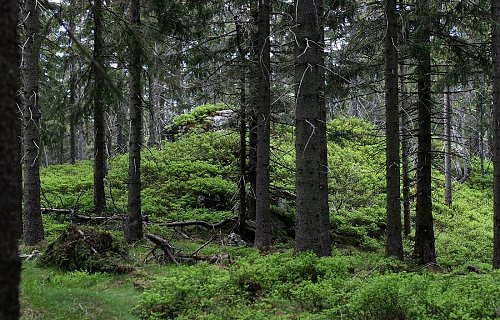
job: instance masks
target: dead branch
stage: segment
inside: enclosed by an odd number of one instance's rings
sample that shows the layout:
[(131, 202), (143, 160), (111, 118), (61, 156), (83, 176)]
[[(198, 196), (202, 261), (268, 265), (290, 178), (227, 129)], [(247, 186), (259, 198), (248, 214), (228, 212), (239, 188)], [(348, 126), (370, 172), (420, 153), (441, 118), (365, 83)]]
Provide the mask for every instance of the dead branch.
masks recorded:
[(147, 233), (146, 235), (145, 235), (147, 239), (153, 242), (156, 246), (152, 251), (158, 247), (164, 251), (171, 260), (177, 265), (179, 265), (179, 263), (176, 259), (174, 255), (175, 249), (164, 239), (156, 235)]
[(187, 263), (195, 261), (206, 261), (210, 263), (217, 264), (221, 264), (230, 263), (231, 259), (229, 255), (224, 253), (216, 254), (212, 256), (198, 255), (198, 252), (206, 246), (216, 238), (216, 235), (191, 254), (184, 254), (180, 252), (176, 252), (175, 248), (166, 240), (156, 235), (147, 233), (149, 234), (145, 234), (146, 238), (155, 244), (155, 247), (149, 252), (144, 260), (146, 262), (148, 259), (149, 255), (153, 254), (154, 256), (154, 251), (159, 248), (167, 255), (170, 260), (179, 265), (179, 261)]
[(212, 238), (196, 250), (190, 255), (191, 257), (196, 256), (199, 252), (200, 251), (214, 240), (217, 236), (213, 236)]
[(41, 213), (43, 214), (54, 213), (67, 214), (74, 215), (75, 211), (72, 209), (68, 209), (50, 208), (41, 208)]
[[(48, 208), (41, 208), (41, 213), (44, 214), (53, 213), (62, 214), (66, 214), (71, 215), (71, 219), (79, 220), (83, 222), (105, 222), (113, 220), (117, 220), (121, 221), (125, 220), (126, 216), (121, 214), (117, 214), (109, 216), (97, 216), (85, 215), (76, 213), (75, 209)], [(144, 215), (142, 221), (147, 223), (149, 220), (147, 215)]]
[(173, 222), (160, 224), (160, 226), (169, 227), (192, 226), (200, 226), (209, 229), (215, 229), (223, 226), (231, 222), (235, 222), (237, 221), (237, 217), (230, 217), (232, 218), (227, 218), (217, 223), (213, 224), (203, 221), (189, 221)]

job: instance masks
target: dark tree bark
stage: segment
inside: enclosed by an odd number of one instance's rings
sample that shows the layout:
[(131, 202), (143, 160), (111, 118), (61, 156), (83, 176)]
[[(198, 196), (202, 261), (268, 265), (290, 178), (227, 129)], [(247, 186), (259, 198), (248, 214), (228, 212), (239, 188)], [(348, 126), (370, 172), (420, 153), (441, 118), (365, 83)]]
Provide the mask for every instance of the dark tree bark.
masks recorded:
[(132, 29), (133, 27), (130, 45), (130, 52), (131, 56), (129, 68), (130, 76), (130, 124), (129, 153), (129, 173), (128, 196), (128, 212), (124, 227), (125, 238), (129, 244), (131, 244), (142, 239), (143, 235), (141, 207), (141, 157), (142, 135), (142, 113), (141, 72), (142, 71), (141, 56), (141, 47), (139, 31), (140, 21), (140, 0), (130, 0), (130, 22)]
[(124, 107), (124, 103), (120, 102), (118, 106), (117, 115), (117, 139), (116, 137), (117, 143), (117, 149), (119, 154), (124, 153), (128, 151), (127, 142), (126, 130), (125, 129), (127, 126), (127, 111), (125, 105)]
[(70, 87), (69, 104), (71, 109), (70, 120), (70, 163), (75, 165), (77, 158), (77, 138), (76, 134), (77, 126), (77, 119), (78, 107), (76, 103), (76, 80), (74, 74), (74, 66), (71, 57), (70, 66)]
[(240, 70), (241, 74), (240, 79), (240, 104), (239, 125), (240, 143), (239, 164), (240, 174), (238, 186), (239, 194), (239, 216), (238, 227), (241, 235), (245, 235), (246, 219), (247, 221), (246, 194), (247, 168), (246, 162), (247, 160), (247, 147), (246, 138), (247, 134), (246, 121), (246, 106), (247, 102), (246, 91), (246, 74), (248, 66), (247, 62), (245, 58), (246, 53), (242, 46), (243, 38), (241, 22), (237, 16), (235, 16), (236, 38), (239, 54)]
[[(116, 117), (116, 136), (117, 151), (120, 155), (128, 151), (128, 123), (127, 121), (128, 109), (125, 102), (119, 101), (117, 106)], [(118, 62), (118, 69), (124, 69), (125, 67), (122, 62)], [(124, 82), (120, 79), (118, 83), (118, 87), (124, 87)]]
[(449, 86), (446, 86), (444, 94), (444, 138), (444, 167), (445, 189), (445, 205), (451, 206), (452, 202), (452, 178), (451, 155), (451, 119), (452, 115), (451, 110), (451, 101), (450, 97)]
[(94, 85), (93, 92), (94, 138), (94, 204), (96, 214), (100, 214), (105, 210), (106, 206), (105, 190), (104, 181), (106, 168), (105, 149), (105, 120), (104, 116), (105, 110), (104, 103), (104, 88), (105, 84), (104, 69), (104, 41), (102, 32), (103, 26), (102, 20), (103, 0), (95, 0), (92, 8), (94, 21), (94, 58), (93, 65)]
[[(76, 133), (77, 127), (77, 123), (78, 107), (76, 103), (76, 83), (75, 64), (75, 60), (76, 56), (71, 53), (69, 59), (68, 63), (69, 79), (69, 101), (68, 101), (70, 108), (70, 121), (69, 125), (70, 137), (70, 163), (75, 164), (77, 157), (77, 137)], [(69, 32), (74, 33), (74, 18), (71, 16), (69, 19)], [(68, 46), (71, 48), (73, 41), (71, 37), (69, 37)]]
[[(114, 152), (113, 151), (112, 126), (113, 128), (112, 117), (113, 110), (109, 110), (105, 112), (105, 159), (107, 159), (111, 158)], [(109, 168), (105, 160), (105, 175), (107, 175)]]
[(1, 115), (0, 120), (0, 166), (0, 202), (2, 206), (0, 213), (0, 319), (11, 320), (19, 319), (19, 298), (20, 262), (18, 254), (17, 241), (20, 232), (19, 223), (21, 212), (21, 168), (20, 164), (21, 158), (18, 140), (20, 133), (20, 124), (18, 116), (19, 67), (20, 63), (19, 44), (17, 32), (19, 0), (1, 1), (0, 8), (0, 56), (0, 111)]
[[(401, 149), (402, 157), (401, 155), (402, 169), (402, 182), (403, 186), (402, 191), (403, 197), (404, 233), (407, 237), (411, 232), (411, 225), (410, 204), (411, 200), (410, 193), (411, 181), (409, 172), (410, 162), (409, 155), (410, 157), (410, 137), (411, 131), (408, 113), (408, 105), (407, 101), (408, 95), (408, 90), (406, 86), (406, 82), (402, 79), (401, 84), (401, 131)], [(405, 68), (401, 64), (400, 73), (402, 75), (406, 74)]]
[(396, 0), (387, 0), (385, 5), (386, 25), (385, 48), (385, 93), (386, 115), (386, 176), (387, 190), (386, 243), (385, 252), (387, 256), (393, 256), (403, 260), (403, 254), (401, 216), (400, 191), (400, 164), (399, 151), (400, 147), (399, 132), (398, 78), (397, 25)]
[[(257, 120), (256, 115), (257, 101), (257, 81), (256, 76), (258, 67), (257, 66), (257, 61), (254, 61), (250, 66), (251, 81), (249, 81), (249, 104), (250, 108), (247, 111), (249, 126), (249, 155), (248, 178), (250, 186), (248, 201), (248, 219), (255, 221), (256, 219), (256, 189), (257, 179), (256, 175), (257, 151)], [(251, 43), (250, 54), (252, 60), (257, 56), (256, 52), (258, 32), (256, 27), (254, 26), (251, 31)], [(257, 1), (251, 0), (250, 13), (255, 24), (257, 23), (258, 17), (258, 10)]]
[(256, 182), (256, 221), (255, 244), (259, 250), (264, 251), (268, 249), (271, 244), (270, 202), (269, 181), (270, 139), (270, 35), (270, 0), (258, 0), (258, 9), (257, 30), (254, 59), (257, 64), (256, 73), (256, 100), (257, 143)]
[(44, 239), (44, 233), (41, 214), (40, 203), (40, 184), (39, 161), (42, 154), (41, 149), (40, 133), (39, 132), (41, 114), (38, 104), (38, 91), (39, 73), (38, 68), (40, 41), (38, 32), (39, 22), (39, 6), (36, 0), (26, 0), (22, 12), (22, 26), (24, 33), (24, 44), (22, 53), (21, 76), (22, 85), (21, 92), (21, 102), (23, 113), (24, 154), (23, 159), (24, 180), (23, 197), (24, 208), (23, 213), (23, 239), (27, 245), (34, 245)]
[(157, 125), (158, 119), (155, 101), (156, 97), (154, 93), (154, 86), (155, 88), (154, 77), (152, 72), (148, 72), (148, 88), (149, 102), (148, 106), (149, 112), (149, 125), (148, 130), (149, 128), (148, 144), (147, 142), (148, 147), (154, 147), (157, 143)]
[(245, 76), (243, 71), (240, 80), (240, 122), (239, 126), (240, 134), (240, 149), (239, 160), (240, 174), (238, 186), (239, 192), (239, 200), (240, 204), (239, 211), (239, 226), (242, 235), (245, 227), (245, 221), (247, 220), (246, 195), (246, 172), (247, 174), (246, 158), (247, 154), (246, 149), (246, 107)]
[(480, 164), (480, 168), (481, 176), (483, 176), (484, 178), (485, 172), (485, 155), (484, 138), (484, 134), (485, 134), (483, 125), (484, 121), (483, 99), (479, 102), (478, 108), (479, 116), (478, 115), (479, 123), (478, 127), (479, 133), (479, 150)]
[(326, 137), (326, 113), (324, 97), (324, 87), (325, 77), (323, 44), (324, 46), (323, 27), (321, 19), (323, 12), (323, 0), (295, 0), (295, 10), (296, 14), (294, 31), (295, 37), (295, 69), (296, 103), (295, 119), (296, 131), (296, 202), (297, 206), (295, 248), (297, 252), (312, 251), (319, 256), (327, 256), (331, 254), (330, 230), (328, 203), (328, 175)]
[(493, 268), (497, 269), (500, 268), (500, 0), (491, 0), (492, 32), (492, 57), (493, 91), (493, 143), (494, 187), (494, 219), (494, 232), (493, 264)]
[[(253, 107), (248, 111), (249, 125), (249, 158), (248, 175), (248, 179), (250, 186), (248, 201), (248, 219), (254, 221), (256, 217), (256, 167), (257, 135), (255, 111)], [(252, 84), (249, 85), (252, 86)]]
[(415, 231), (416, 229), (414, 255), (419, 264), (436, 263), (435, 244), (435, 240), (433, 226), (432, 203), (431, 192), (431, 117), (432, 111), (431, 88), (430, 25), (429, 17), (427, 16), (428, 4), (428, 0), (418, 0), (416, 9), (419, 17), (420, 23), (416, 36), (417, 43), (414, 49), (415, 57), (417, 61), (416, 71), (418, 96), (418, 136), (416, 206), (416, 212)]

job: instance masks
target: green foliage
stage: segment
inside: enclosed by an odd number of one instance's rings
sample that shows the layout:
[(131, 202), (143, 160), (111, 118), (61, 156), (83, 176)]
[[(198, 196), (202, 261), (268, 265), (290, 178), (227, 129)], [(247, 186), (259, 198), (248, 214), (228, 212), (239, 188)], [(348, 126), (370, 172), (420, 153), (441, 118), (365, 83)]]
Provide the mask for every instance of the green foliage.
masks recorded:
[[(147, 283), (134, 312), (143, 319), (432, 319), (494, 319), (500, 308), (498, 284), (500, 273), (491, 271), (492, 210), (491, 169), (487, 164), (485, 177), (479, 175), (477, 160), (472, 160), (467, 181), (462, 184), (455, 182), (453, 204), (450, 208), (443, 204), (443, 174), (437, 169), (433, 170), (433, 206), (438, 262), (443, 273), (432, 273), (397, 260), (384, 258), (379, 252), (383, 244), (385, 224), (385, 190), (383, 141), (374, 135), (373, 126), (359, 120), (338, 119), (328, 124), (330, 138), (328, 142), (330, 219), (335, 247), (332, 257), (319, 258), (307, 253), (296, 256), (286, 251), (263, 256), (249, 248), (234, 249), (235, 263), (225, 269), (205, 264), (167, 269), (158, 278), (145, 276)], [(232, 215), (231, 208), (236, 194), (238, 142), (238, 134), (222, 131), (180, 135), (177, 141), (164, 144), (160, 150), (149, 150), (143, 153), (143, 210), (153, 220), (200, 220), (215, 222)], [(273, 136), (271, 177), (273, 194), (273, 211), (293, 220), (294, 202), (285, 196), (294, 190), (294, 145), (293, 129), (278, 125)], [(44, 169), (42, 177), (46, 198), (55, 203), (74, 206), (77, 189), (81, 194), (79, 205), (92, 203), (92, 187), (91, 164), (85, 162), (74, 166), (57, 166)], [(111, 161), (107, 183), (111, 186), (114, 204), (121, 209), (126, 207), (127, 157), (119, 156)], [(63, 288), (92, 287), (107, 275), (80, 272), (54, 278)], [(55, 238), (65, 223), (50, 217), (45, 217), (49, 238)], [(466, 273), (470, 264), (485, 272), (477, 275)], [(405, 239), (405, 251), (411, 253), (412, 239), (412, 235)], [(208, 252), (220, 252), (219, 246), (208, 247)]]
[[(236, 159), (238, 145), (237, 135), (225, 132), (207, 132), (200, 134), (183, 136), (180, 140), (170, 143), (164, 143), (161, 150), (152, 149), (142, 153), (142, 209), (144, 214), (156, 217), (166, 217), (171, 220), (184, 219), (204, 220), (214, 222), (232, 215), (233, 197), (236, 191), (237, 172)], [(48, 207), (75, 208), (80, 212), (93, 212), (93, 186), (92, 163), (84, 161), (73, 165), (55, 165), (42, 170), (41, 175), (43, 193), (42, 206)], [(128, 159), (127, 155), (120, 155), (110, 161), (106, 188), (109, 212), (125, 212), (127, 203)]]
[(331, 222), (333, 231), (338, 236), (333, 240), (339, 244), (353, 245), (372, 249), (378, 246), (376, 240), (382, 240), (385, 223), (385, 172), (384, 168), (385, 156), (380, 147), (384, 143), (382, 139), (375, 136), (375, 130), (373, 126), (357, 118), (346, 118), (332, 120), (327, 124), (329, 137), (328, 148), (329, 184)]
[(132, 284), (133, 279), (128, 279), (123, 275), (100, 273), (90, 273), (82, 271), (64, 272), (51, 268), (41, 268), (36, 262), (28, 261), (23, 263), (23, 269), (20, 289), (21, 299), (21, 319), (26, 320), (87, 320), (104, 319), (129, 320), (138, 319), (132, 314), (131, 306), (137, 303), (139, 292), (135, 290)]
[(228, 108), (226, 104), (220, 103), (215, 104), (207, 104), (196, 107), (189, 113), (181, 114), (174, 117), (172, 121), (174, 125), (175, 129), (179, 130), (179, 128), (188, 126), (194, 128), (203, 128), (210, 124), (206, 122), (208, 116), (213, 116), (217, 112)]
[(327, 124), (327, 139), (340, 145), (348, 144), (349, 142), (353, 142), (359, 145), (367, 145), (374, 144), (380, 141), (380, 136), (377, 137), (377, 129), (370, 123), (359, 118), (353, 117), (347, 118), (338, 118), (331, 121)]
[(441, 265), (451, 268), (463, 269), (467, 265), (474, 265), (489, 268), (491, 263), (493, 236), (491, 231), (493, 227), (493, 223), (491, 218), (493, 203), (493, 197), (492, 190), (480, 190), (472, 188), (466, 184), (453, 183), (453, 204), (451, 208), (444, 206), (438, 197), (434, 204), (434, 209), (436, 241), (436, 248), (439, 261)]
[(161, 30), (169, 34), (178, 36), (201, 37), (206, 34), (206, 27), (209, 23), (216, 12), (220, 10), (216, 1), (215, 3), (201, 4), (200, 2), (193, 0), (182, 1), (178, 0), (154, 0), (152, 3), (153, 10), (155, 11)]
[(495, 284), (500, 278), (499, 272), (486, 275), (479, 275), (471, 274), (458, 277), (452, 277), (448, 275), (434, 274), (413, 274), (409, 273), (391, 274), (375, 277), (362, 284), (353, 295), (347, 306), (346, 314), (349, 319), (449, 319), (495, 319), (498, 315), (498, 308), (500, 304), (500, 288)]
[[(161, 150), (152, 150), (148, 153), (143, 153), (142, 172), (142, 208), (144, 213), (158, 217), (166, 217), (171, 220), (186, 219), (207, 220), (211, 222), (232, 215), (230, 211), (232, 207), (231, 199), (236, 191), (236, 161), (235, 156), (227, 151), (236, 148), (236, 134), (232, 135), (219, 132), (207, 132), (202, 134), (184, 136), (178, 141), (164, 144)], [(128, 161), (126, 157), (118, 157), (113, 160), (108, 178), (113, 190), (115, 203), (121, 207), (126, 208), (126, 189)], [(207, 214), (213, 211), (213, 215)]]
[(69, 222), (65, 221), (65, 217), (55, 217), (57, 216), (47, 214), (42, 216), (44, 228), (45, 240), (49, 242), (55, 241), (59, 236), (68, 226)]
[[(154, 280), (145, 290), (136, 309), (142, 319), (261, 319), (260, 312), (267, 313), (267, 319), (458, 319), (494, 319), (500, 303), (500, 288), (496, 285), (500, 277), (498, 272), (481, 275), (471, 274), (455, 275), (412, 272), (412, 266), (374, 254), (336, 251), (333, 256), (319, 259), (315, 255), (307, 253), (295, 256), (289, 253), (278, 253), (262, 256), (255, 252), (239, 258), (228, 270), (206, 265), (178, 268), (174, 274)], [(254, 317), (250, 316), (249, 310), (260, 310)]]
[(175, 273), (155, 279), (154, 283), (140, 296), (139, 306), (136, 310), (139, 316), (143, 319), (209, 319), (203, 315), (213, 314), (217, 314), (220, 320), (225, 315), (230, 314), (231, 310), (226, 309), (228, 305), (236, 305), (240, 299), (240, 295), (236, 287), (231, 285), (229, 273), (227, 271), (205, 264), (200, 264), (196, 268), (184, 267), (178, 268)]
[(176, 126), (183, 126), (189, 124), (194, 123), (196, 120), (195, 116), (191, 113), (186, 113), (188, 114), (181, 114), (174, 117), (173, 122)]
[(77, 270), (69, 272), (63, 273), (58, 273), (54, 275), (51, 279), (51, 281), (58, 285), (63, 286), (75, 288), (84, 288), (93, 286), (106, 279), (106, 275), (102, 273), (91, 273), (87, 271)]
[(93, 209), (93, 165), (91, 161), (82, 161), (75, 165), (66, 164), (62, 165), (52, 165), (46, 168), (41, 168), (41, 184), (42, 192), (41, 203), (43, 207), (62, 208), (74, 208), (82, 212), (91, 212)]

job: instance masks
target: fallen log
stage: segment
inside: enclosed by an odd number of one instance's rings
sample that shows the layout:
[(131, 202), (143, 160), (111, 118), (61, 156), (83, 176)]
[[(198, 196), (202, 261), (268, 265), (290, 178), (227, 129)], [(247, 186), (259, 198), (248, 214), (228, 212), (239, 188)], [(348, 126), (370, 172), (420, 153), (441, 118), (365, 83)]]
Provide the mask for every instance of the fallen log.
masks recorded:
[(206, 246), (216, 238), (214, 237), (204, 244), (199, 248), (190, 254), (185, 254), (180, 252), (176, 252), (176, 249), (166, 240), (159, 236), (153, 234), (145, 234), (146, 238), (155, 244), (155, 247), (145, 256), (144, 263), (148, 260), (149, 255), (154, 254), (155, 250), (159, 248), (164, 252), (171, 261), (179, 265), (179, 261), (185, 263), (193, 262), (198, 261), (204, 261), (215, 264), (224, 264), (231, 263), (231, 259), (229, 254), (224, 253), (216, 254), (211, 256), (201, 255), (198, 254), (200, 250)]
[[(67, 214), (71, 215), (71, 218), (74, 219), (79, 220), (83, 222), (104, 222), (112, 220), (122, 220), (122, 221), (126, 219), (126, 215), (119, 214), (108, 216), (93, 216), (89, 215), (79, 214), (73, 209), (51, 208), (41, 208), (41, 213), (44, 214), (54, 213), (63, 214)], [(149, 222), (148, 216), (146, 214), (143, 218), (143, 222)]]
[(179, 263), (176, 259), (174, 255), (175, 249), (164, 239), (156, 235), (147, 233), (148, 234), (145, 234), (146, 238), (151, 241), (156, 245), (155, 248), (152, 249), (148, 255), (153, 252), (154, 252), (157, 247), (161, 248), (167, 255), (170, 259), (173, 262), (178, 265), (179, 265)]
[(116, 220), (125, 220), (125, 216), (123, 215), (103, 216), (94, 216), (78, 214), (75, 214), (71, 217), (82, 221), (94, 221), (99, 222), (103, 221)]
[(223, 220), (217, 223), (213, 224), (203, 221), (188, 221), (172, 222), (160, 224), (160, 226), (169, 227), (194, 226), (199, 226), (203, 227), (207, 229), (215, 229), (223, 226), (231, 222), (235, 222), (237, 221), (237, 217), (232, 217), (230, 218), (226, 218)]
[(75, 214), (75, 210), (73, 209), (69, 209), (51, 208), (41, 208), (41, 213), (43, 214), (54, 213), (67, 214), (71, 214), (71, 215)]

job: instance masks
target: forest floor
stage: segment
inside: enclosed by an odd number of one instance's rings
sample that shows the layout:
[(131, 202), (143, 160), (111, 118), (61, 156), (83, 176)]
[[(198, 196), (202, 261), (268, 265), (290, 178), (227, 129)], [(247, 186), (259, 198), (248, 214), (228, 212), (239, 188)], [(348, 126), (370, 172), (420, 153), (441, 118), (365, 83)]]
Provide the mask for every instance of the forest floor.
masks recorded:
[[(467, 179), (463, 183), (453, 181), (453, 206), (444, 206), (443, 177), (439, 158), (433, 170), (433, 207), (437, 265), (418, 266), (411, 259), (415, 231), (404, 238), (405, 262), (384, 257), (385, 191), (383, 141), (373, 126), (358, 119), (335, 119), (328, 123), (328, 140), (330, 223), (334, 243), (332, 256), (319, 259), (311, 254), (293, 255), (293, 237), (282, 227), (293, 224), (295, 209), (293, 191), (295, 187), (293, 130), (289, 127), (276, 127), (273, 134), (271, 212), (283, 219), (274, 222), (275, 248), (265, 255), (250, 246), (222, 243), (229, 230), (188, 227), (172, 228), (164, 226), (166, 222), (197, 220), (212, 224), (233, 217), (237, 202), (238, 162), (234, 150), (238, 150), (240, 136), (233, 132), (198, 132), (181, 136), (174, 142), (165, 142), (160, 149), (152, 149), (142, 155), (142, 211), (149, 219), (144, 232), (160, 235), (181, 252), (190, 254), (200, 249), (198, 254), (208, 257), (218, 254), (221, 259), (177, 264), (154, 260), (144, 261), (154, 244), (145, 239), (129, 249), (128, 258), (122, 261), (135, 269), (126, 274), (94, 273), (83, 271), (62, 271), (40, 265), (41, 257), (23, 262), (21, 288), (22, 320), (45, 319), (151, 319), (247, 319), (251, 320), (294, 319), (327, 320), (332, 319), (365, 320), (399, 319), (414, 320), (457, 320), (500, 319), (500, 270), (492, 271), (492, 165), (487, 162), (485, 174), (480, 174), (478, 159), (470, 159)], [(93, 179), (91, 161), (81, 161), (74, 165), (52, 165), (41, 170), (42, 205), (47, 208), (71, 209), (83, 215), (93, 215)], [(117, 216), (126, 213), (128, 157), (124, 154), (110, 158), (107, 180), (108, 215)], [(70, 216), (53, 212), (43, 216), (47, 244), (40, 248), (43, 257), (45, 246), (59, 237), (72, 221)], [(123, 242), (122, 228), (116, 225), (99, 225)], [(34, 248), (21, 247), (21, 253), (30, 254)]]
[[(380, 250), (362, 251), (350, 246), (334, 249), (333, 257), (318, 259), (310, 255), (296, 257), (292, 253), (291, 243), (280, 245), (267, 255), (262, 255), (250, 246), (222, 245), (219, 238), (204, 247), (211, 235), (204, 230), (197, 234), (195, 226), (182, 233), (194, 236), (192, 241), (177, 235), (166, 237), (175, 248), (187, 253), (202, 248), (198, 253), (207, 256), (217, 254), (229, 256), (229, 260), (212, 264), (204, 262), (176, 265), (171, 261), (164, 262), (154, 259), (145, 260), (154, 245), (145, 239), (129, 249), (129, 259), (123, 262), (135, 268), (127, 274), (93, 273), (82, 271), (64, 271), (41, 266), (37, 257), (23, 262), (21, 289), (22, 320), (49, 319), (214, 319), (441, 319), (500, 319), (500, 272), (466, 268), (451, 270), (438, 265), (424, 267), (385, 258)], [(21, 247), (22, 252), (29, 253), (32, 248)]]
[[(174, 273), (178, 267), (173, 263), (160, 261), (154, 258), (149, 254), (154, 244), (145, 239), (129, 249), (128, 258), (122, 262), (132, 267), (133, 271), (123, 274), (105, 273), (91, 273), (84, 271), (66, 271), (44, 266), (40, 263), (38, 255), (24, 260), (22, 266), (21, 293), (21, 319), (26, 320), (72, 320), (117, 319), (115, 320), (141, 319), (134, 309), (139, 304), (139, 297), (147, 285), (163, 275)], [(184, 252), (193, 252), (203, 246), (199, 253), (206, 255), (214, 255), (221, 253), (231, 258), (244, 256), (255, 249), (245, 246), (229, 246), (213, 244), (209, 244), (201, 238), (189, 240), (179, 238), (173, 240), (172, 245)], [(21, 246), (20, 253), (29, 256), (33, 251), (33, 247)], [(47, 241), (34, 250), (42, 251), (46, 249)], [(206, 231), (201, 231), (201, 236), (206, 236)], [(161, 249), (156, 255), (161, 256)], [(221, 263), (218, 267), (225, 268)], [(148, 261), (144, 260), (149, 257)]]

